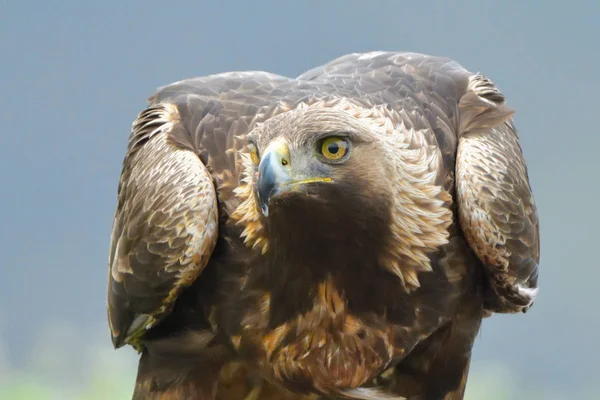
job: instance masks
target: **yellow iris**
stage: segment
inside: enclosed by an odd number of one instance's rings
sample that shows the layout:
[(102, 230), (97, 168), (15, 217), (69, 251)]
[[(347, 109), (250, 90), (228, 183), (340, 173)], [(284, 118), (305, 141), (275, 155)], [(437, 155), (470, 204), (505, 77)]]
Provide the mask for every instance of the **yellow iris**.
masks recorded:
[(339, 137), (329, 137), (322, 141), (320, 151), (322, 155), (328, 159), (333, 160), (339, 160), (347, 154), (348, 150), (348, 143), (346, 139)]

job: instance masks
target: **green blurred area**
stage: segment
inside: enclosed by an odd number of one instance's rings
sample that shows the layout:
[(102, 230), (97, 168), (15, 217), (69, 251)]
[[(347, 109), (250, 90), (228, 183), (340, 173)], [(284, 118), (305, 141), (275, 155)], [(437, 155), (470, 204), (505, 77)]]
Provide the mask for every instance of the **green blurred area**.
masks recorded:
[[(134, 351), (128, 348), (117, 351), (113, 350), (107, 340), (98, 339), (77, 347), (80, 351), (75, 353), (69, 345), (81, 340), (71, 326), (53, 326), (41, 332), (40, 340), (33, 346), (30, 364), (22, 369), (10, 367), (5, 351), (0, 351), (0, 400), (81, 400), (130, 399), (135, 378), (137, 357)], [(566, 393), (558, 390), (561, 386), (557, 381), (554, 388), (551, 382), (542, 386), (533, 384), (526, 376), (517, 376), (506, 366), (499, 363), (476, 363), (472, 364), (466, 400), (549, 400), (570, 399), (593, 400), (600, 399), (600, 386), (581, 387), (577, 392)]]
[[(135, 375), (132, 370), (124, 375), (112, 373), (108, 368), (106, 371), (98, 371), (96, 375), (92, 376), (87, 384), (80, 388), (75, 382), (72, 387), (60, 387), (50, 381), (38, 376), (23, 374), (16, 374), (7, 381), (0, 383), (0, 399), (23, 400), (81, 400), (130, 399)], [(600, 389), (583, 388), (579, 394), (560, 393), (545, 387), (531, 387), (516, 380), (502, 372), (499, 377), (496, 373), (503, 368), (496, 366), (491, 366), (478, 371), (474, 371), (470, 379), (467, 391), (466, 400), (473, 400), (483, 399), (490, 400), (556, 400), (569, 399), (596, 400), (600, 398)]]

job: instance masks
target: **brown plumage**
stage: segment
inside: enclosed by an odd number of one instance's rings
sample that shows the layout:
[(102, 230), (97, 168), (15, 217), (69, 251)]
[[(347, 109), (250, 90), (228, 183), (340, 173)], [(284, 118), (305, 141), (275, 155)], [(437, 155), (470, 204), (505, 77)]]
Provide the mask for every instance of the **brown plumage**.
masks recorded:
[(518, 137), (503, 95), (487, 77), (469, 72), (449, 59), (412, 53), (379, 52), (347, 55), (293, 79), (262, 72), (233, 72), (181, 81), (159, 89), (134, 123), (118, 191), (118, 203), (111, 241), (108, 312), (114, 346), (130, 344), (142, 352), (133, 399), (276, 399), (359, 398), (463, 399), (472, 345), (484, 315), (528, 310), (537, 292), (539, 241), (537, 214)]

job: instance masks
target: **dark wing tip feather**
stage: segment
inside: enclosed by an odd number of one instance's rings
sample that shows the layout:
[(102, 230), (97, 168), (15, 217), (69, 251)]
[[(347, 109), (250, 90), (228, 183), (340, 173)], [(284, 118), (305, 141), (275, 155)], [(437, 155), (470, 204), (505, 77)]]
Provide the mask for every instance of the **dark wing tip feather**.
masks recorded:
[(505, 97), (503, 93), (499, 90), (492, 80), (485, 76), (481, 74), (474, 74), (469, 79), (469, 90), (473, 91), (477, 96), (481, 98), (492, 102), (498, 104), (503, 104), (505, 101)]

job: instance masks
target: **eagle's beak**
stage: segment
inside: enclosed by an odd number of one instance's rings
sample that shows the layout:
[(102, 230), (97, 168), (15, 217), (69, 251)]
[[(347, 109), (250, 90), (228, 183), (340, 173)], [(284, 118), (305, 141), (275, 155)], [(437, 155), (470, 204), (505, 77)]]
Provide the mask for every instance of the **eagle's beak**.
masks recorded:
[(258, 168), (259, 174), (257, 185), (258, 196), (262, 212), (266, 216), (268, 216), (268, 205), (270, 198), (280, 192), (282, 187), (287, 187), (289, 183), (293, 182), (290, 170), (290, 165), (289, 148), (283, 141), (276, 141), (268, 146), (263, 155)]
[(259, 173), (257, 185), (257, 192), (261, 210), (264, 216), (268, 216), (269, 212), (269, 201), (273, 198), (291, 192), (296, 192), (301, 191), (304, 185), (312, 183), (323, 182), (334, 182), (330, 177), (315, 177), (305, 173), (305, 168), (300, 167), (300, 171), (295, 171), (295, 168), (291, 164), (289, 148), (285, 142), (281, 140), (277, 140), (269, 145), (266, 149), (259, 164), (258, 171)]

